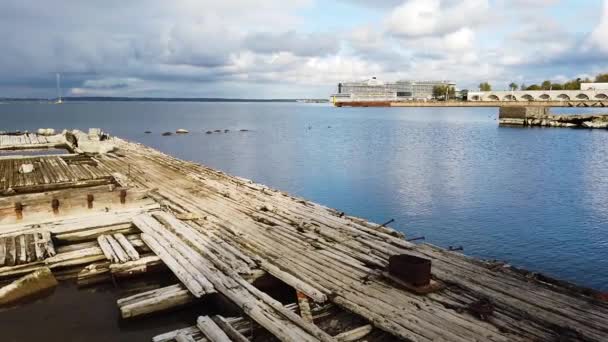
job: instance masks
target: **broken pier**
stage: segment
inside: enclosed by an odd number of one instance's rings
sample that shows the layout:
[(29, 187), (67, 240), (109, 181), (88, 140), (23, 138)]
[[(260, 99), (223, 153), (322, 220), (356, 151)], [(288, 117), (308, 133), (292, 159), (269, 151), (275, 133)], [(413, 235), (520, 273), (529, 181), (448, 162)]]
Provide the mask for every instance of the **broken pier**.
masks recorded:
[[(88, 133), (68, 131), (48, 137), (35, 134), (0, 136), (0, 149), (23, 151), (23, 155), (0, 156), (0, 281), (9, 281), (45, 268), (50, 269), (59, 281), (76, 281), (82, 287), (108, 281), (131, 282), (139, 275), (161, 269), (170, 271), (178, 281), (169, 286), (143, 291), (116, 301), (118, 311), (125, 319), (199, 303), (209, 296), (219, 296), (237, 310), (236, 315), (202, 315), (188, 327), (154, 337), (152, 341), (260, 341), (277, 339), (284, 341), (551, 341), (605, 341), (608, 336), (608, 304), (604, 294), (498, 263), (482, 261), (427, 244), (413, 244), (392, 228), (366, 221), (268, 187), (191, 162), (180, 160), (148, 147), (93, 130)], [(290, 304), (277, 300), (267, 288), (259, 285), (262, 279), (271, 279), (289, 290)], [(65, 146), (69, 154), (27, 156), (28, 149), (43, 147)], [(24, 163), (34, 167), (22, 173)]]

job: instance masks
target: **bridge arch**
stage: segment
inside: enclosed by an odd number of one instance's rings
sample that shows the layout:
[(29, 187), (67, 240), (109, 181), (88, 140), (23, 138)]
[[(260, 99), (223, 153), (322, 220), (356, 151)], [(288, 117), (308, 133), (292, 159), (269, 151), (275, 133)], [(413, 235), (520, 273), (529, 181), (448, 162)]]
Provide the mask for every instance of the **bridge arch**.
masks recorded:
[(551, 99), (551, 96), (548, 94), (543, 94), (538, 97), (542, 100), (546, 100), (547, 101)]
[(526, 95), (521, 96), (521, 99), (528, 101), (534, 101), (534, 97), (533, 96), (529, 94), (524, 94)]
[(471, 99), (473, 101), (478, 101), (480, 100), (480, 96), (478, 95), (473, 95)]
[(566, 94), (561, 94), (557, 96), (557, 99), (564, 101), (566, 101), (570, 100), (570, 96), (569, 96)]
[(589, 96), (585, 94), (581, 93), (576, 96), (576, 99), (583, 100), (589, 100)]
[(503, 99), (503, 100), (508, 101), (516, 101), (516, 97), (515, 96), (510, 94), (511, 95), (506, 95)]
[(492, 94), (488, 96), (488, 100), (493, 101), (498, 101), (500, 100), (498, 96), (493, 94)]
[(597, 99), (599, 99), (603, 100), (608, 99), (608, 95), (601, 93), (603, 94), (598, 94), (594, 97)]

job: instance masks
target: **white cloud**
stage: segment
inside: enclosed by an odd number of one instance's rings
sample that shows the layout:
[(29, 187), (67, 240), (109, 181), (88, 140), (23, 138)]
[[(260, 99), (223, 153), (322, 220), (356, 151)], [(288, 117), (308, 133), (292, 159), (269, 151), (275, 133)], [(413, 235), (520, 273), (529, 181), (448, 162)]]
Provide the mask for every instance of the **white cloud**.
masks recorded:
[(593, 31), (590, 37), (589, 42), (593, 47), (598, 49), (604, 53), (608, 53), (608, 46), (606, 43), (606, 39), (608, 36), (608, 0), (604, 0), (601, 18), (599, 23), (597, 27)]
[(475, 26), (484, 21), (489, 9), (489, 4), (487, 0), (407, 0), (401, 5), (394, 9), (388, 18), (387, 23), (389, 32), (399, 36), (412, 37), (442, 35), (454, 32), (466, 27), (470, 27)]
[(448, 34), (443, 37), (443, 41), (447, 49), (453, 51), (458, 51), (469, 50), (473, 49), (474, 45), (475, 33), (470, 29), (465, 27), (453, 32)]
[[(376, 2), (357, 0), (338, 0), (352, 4), (347, 18), (337, 16), (328, 24), (327, 16), (334, 4), (317, 0), (223, 0), (182, 0), (170, 2), (164, 0), (92, 1), (55, 0), (52, 12), (34, 0), (2, 0), (0, 4), (0, 29), (4, 53), (0, 57), (0, 96), (54, 96), (54, 72), (64, 72), (64, 87), (82, 95), (183, 96), (222, 96), (234, 94), (233, 89), (246, 96), (282, 97), (302, 91), (302, 96), (323, 96), (328, 94), (337, 82), (376, 76), (389, 80), (401, 78), (452, 79), (465, 88), (485, 80), (507, 84), (516, 75), (540, 80), (555, 75), (572, 75), (599, 71), (605, 63), (601, 59), (608, 50), (603, 41), (608, 34), (608, 0), (604, 4), (602, 22), (586, 37), (575, 34), (549, 6), (563, 6), (555, 0), (382, 0)], [(576, 24), (580, 33), (592, 20)], [(574, 55), (578, 63), (565, 64)], [(323, 10), (325, 16), (316, 16), (315, 10)], [(581, 50), (581, 42), (586, 42), (588, 50)]]

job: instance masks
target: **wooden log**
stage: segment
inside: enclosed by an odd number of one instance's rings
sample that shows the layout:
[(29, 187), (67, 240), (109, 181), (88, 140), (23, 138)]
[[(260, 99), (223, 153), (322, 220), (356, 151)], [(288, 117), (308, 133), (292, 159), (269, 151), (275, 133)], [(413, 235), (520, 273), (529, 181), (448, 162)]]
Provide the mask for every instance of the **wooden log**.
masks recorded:
[(191, 292), (195, 297), (199, 298), (208, 292), (201, 286), (201, 285), (173, 256), (170, 252), (165, 249), (155, 238), (147, 234), (141, 234), (142, 239), (163, 261)]
[(250, 342), (243, 334), (233, 327), (227, 319), (221, 316), (217, 315), (212, 317), (213, 322), (216, 323), (219, 328), (229, 337), (231, 341), (236, 342)]
[(16, 240), (14, 236), (11, 236), (6, 238), (6, 254), (5, 265), (8, 266), (15, 266), (17, 263), (17, 257)]
[[(244, 310), (251, 317), (278, 337), (287, 340), (316, 341), (318, 336), (322, 336), (323, 340), (332, 341), (331, 337), (318, 329), (307, 326), (303, 320), (292, 312), (286, 312), (282, 305), (244, 281), (244, 284), (239, 282), (240, 276), (233, 271), (227, 266), (222, 264), (217, 258), (210, 254), (205, 255), (213, 261), (212, 265), (207, 259), (199, 259), (198, 270), (223, 294)], [(148, 234), (162, 234), (163, 227), (159, 227), (160, 223), (152, 224), (150, 220), (154, 221), (151, 217), (143, 215), (134, 218), (134, 223), (146, 232), (142, 237), (146, 241), (144, 237)], [(180, 240), (170, 234), (165, 234), (168, 243), (174, 247), (188, 249), (184, 246), (180, 246)], [(284, 321), (277, 317), (277, 313), (288, 319), (291, 324), (286, 326)], [(222, 265), (219, 273), (213, 265)], [(162, 232), (155, 232), (158, 228)], [(145, 221), (150, 221), (147, 225)], [(314, 331), (313, 335), (309, 331)]]
[(101, 235), (97, 237), (98, 244), (107, 260), (112, 261), (110, 262), (115, 263), (119, 260), (118, 259), (115, 255), (112, 247), (108, 241), (106, 237), (106, 235)]
[(359, 340), (363, 338), (369, 334), (373, 329), (372, 325), (368, 324), (339, 334), (335, 336), (336, 340), (340, 342), (351, 342)]
[(95, 262), (90, 264), (85, 267), (77, 274), (76, 279), (78, 286), (87, 286), (111, 280), (110, 271), (110, 261), (101, 261), (99, 262)]
[(180, 333), (175, 337), (175, 341), (178, 342), (196, 342), (196, 340), (190, 335), (184, 333)]
[(140, 258), (139, 254), (134, 247), (130, 242), (123, 234), (119, 233), (115, 234), (114, 233), (114, 237), (119, 244), (126, 253), (131, 261), (135, 261), (139, 259)]
[(124, 263), (130, 260), (128, 256), (116, 239), (111, 235), (106, 235), (106, 239), (111, 247), (115, 257), (119, 260), (117, 262)]
[(25, 235), (19, 235), (16, 240), (18, 244), (19, 247), (18, 252), (18, 264), (23, 264), (27, 263), (27, 251), (26, 240)]
[(86, 229), (77, 231), (70, 232), (58, 233), (55, 235), (55, 239), (62, 242), (66, 242), (70, 243), (84, 241), (95, 240), (99, 236), (104, 234), (109, 235), (118, 233), (127, 234), (133, 234), (139, 232), (132, 225), (131, 223), (126, 223), (109, 226), (90, 229)]
[(122, 318), (132, 318), (185, 305), (191, 303), (196, 299), (187, 288), (180, 284), (170, 286), (145, 292), (118, 300), (117, 304), (121, 313)]
[(44, 230), (40, 233), (42, 234), (42, 239), (47, 242), (46, 243), (45, 250), (46, 250), (46, 254), (48, 257), (52, 257), (56, 255), (56, 252), (54, 246), (53, 241), (51, 237), (51, 233), (46, 230)]
[(154, 336), (152, 339), (153, 342), (170, 342), (176, 339), (178, 335), (182, 335), (193, 336), (200, 335), (202, 334), (200, 330), (197, 326), (191, 326), (189, 327), (172, 331), (158, 335)]
[(72, 266), (79, 265), (88, 264), (106, 259), (100, 247), (91, 247), (84, 249), (66, 253), (58, 254), (52, 257), (46, 259), (44, 262), (48, 267), (52, 269), (60, 267)]
[(110, 272), (117, 277), (128, 277), (139, 274), (143, 274), (148, 272), (152, 270), (161, 269), (164, 267), (164, 264), (160, 257), (153, 255), (145, 255), (134, 261), (129, 261), (121, 264), (117, 263), (111, 264), (109, 267)]
[(220, 327), (208, 316), (200, 316), (197, 320), (197, 326), (203, 333), (208, 340), (212, 342), (233, 342)]
[(6, 240), (4, 237), (0, 237), (0, 266), (4, 266), (6, 261)]
[(44, 260), (45, 256), (46, 249), (46, 242), (43, 238), (41, 233), (37, 232), (34, 232), (34, 244), (36, 256), (36, 261), (40, 261)]
[[(182, 277), (188, 281), (196, 281), (202, 289), (204, 293), (216, 292), (212, 284), (201, 271), (200, 266), (203, 261), (201, 256), (195, 253), (190, 249), (178, 240), (173, 239), (171, 235), (163, 234), (165, 228), (157, 221), (150, 216), (145, 214), (137, 216), (133, 220), (135, 225), (150, 235), (149, 239), (153, 236), (162, 241), (170, 248), (173, 248), (175, 254), (171, 255), (163, 248), (159, 249), (161, 253), (165, 253), (164, 256), (156, 252), (155, 248), (150, 245), (147, 240), (143, 239), (154, 252), (166, 263), (168, 267), (174, 270), (169, 263), (173, 263), (177, 270), (180, 270), (182, 274), (175, 276)], [(188, 266), (192, 273), (186, 270), (183, 265)], [(195, 296), (199, 297), (193, 292)], [(175, 259), (179, 259), (179, 262)]]

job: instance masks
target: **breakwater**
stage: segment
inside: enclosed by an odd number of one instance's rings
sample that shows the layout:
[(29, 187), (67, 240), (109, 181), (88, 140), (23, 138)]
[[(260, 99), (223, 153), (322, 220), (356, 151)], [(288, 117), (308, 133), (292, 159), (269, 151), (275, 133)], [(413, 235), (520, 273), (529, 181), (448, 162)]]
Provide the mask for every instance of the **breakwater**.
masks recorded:
[(506, 106), (499, 109), (499, 124), (504, 125), (535, 126), (558, 127), (583, 128), (597, 128), (608, 129), (608, 114), (580, 115), (559, 115), (551, 114), (548, 107), (533, 106), (521, 107)]
[(577, 107), (586, 108), (603, 108), (608, 106), (608, 100), (588, 100), (566, 101), (547, 101), (541, 100), (531, 101), (495, 100), (487, 101), (483, 100), (475, 101), (459, 101), (455, 100), (445, 101), (430, 100), (426, 101), (419, 100), (411, 101), (400, 101), (393, 99), (335, 99), (332, 104), (336, 107), (469, 107), (492, 108), (507, 106), (512, 107), (524, 107), (535, 106), (573, 108)]

